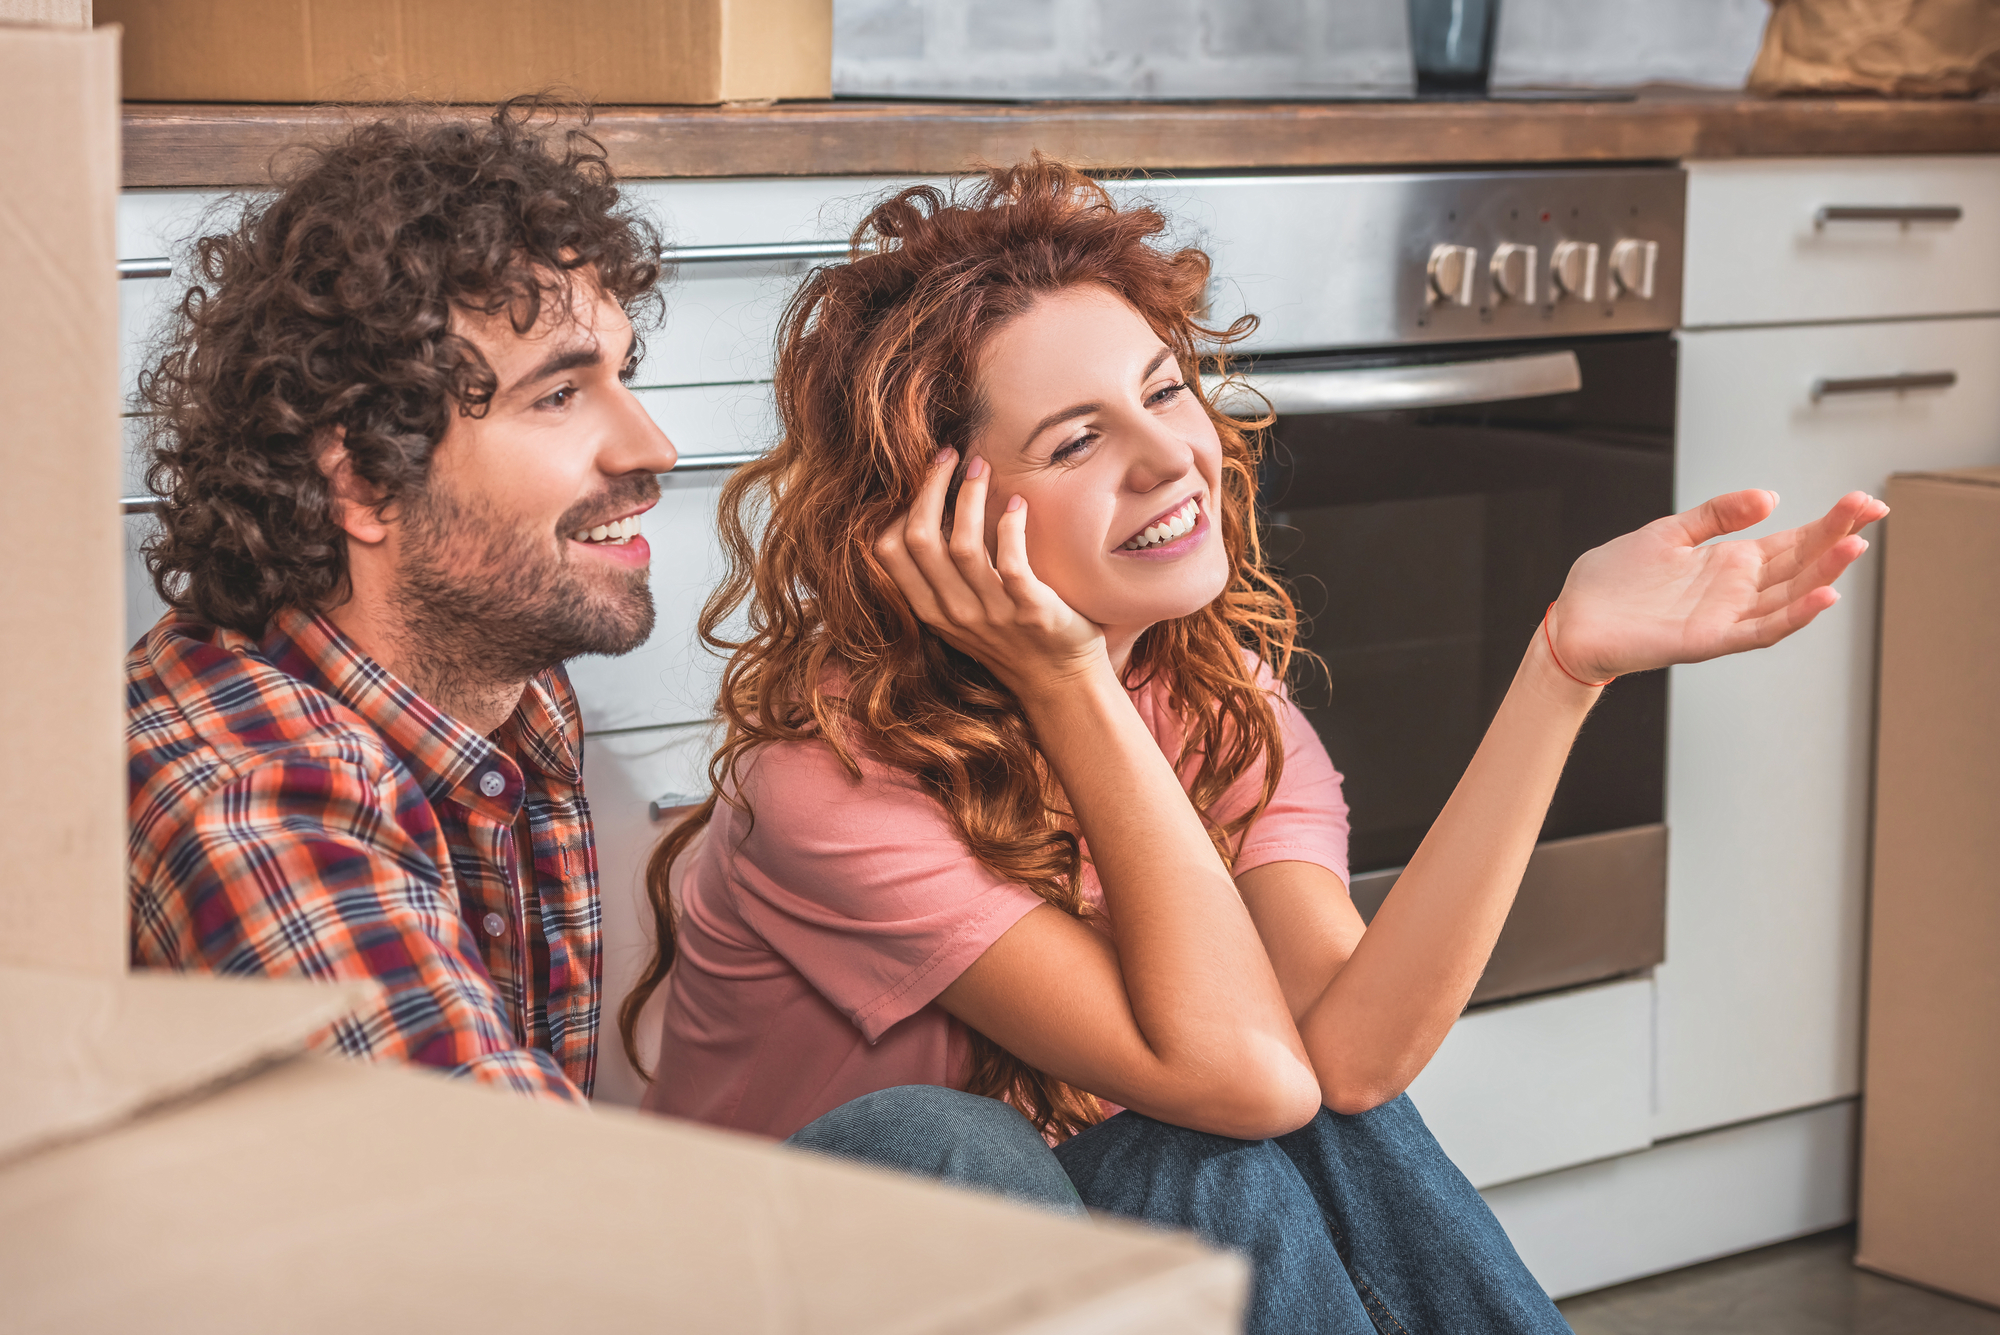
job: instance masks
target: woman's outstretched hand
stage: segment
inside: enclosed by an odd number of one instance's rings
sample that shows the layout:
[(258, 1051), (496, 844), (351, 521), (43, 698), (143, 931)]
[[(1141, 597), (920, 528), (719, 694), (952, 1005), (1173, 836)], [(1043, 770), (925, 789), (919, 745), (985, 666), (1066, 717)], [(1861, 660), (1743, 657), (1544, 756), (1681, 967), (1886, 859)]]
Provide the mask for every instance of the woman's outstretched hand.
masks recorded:
[(1711, 539), (1751, 527), (1770, 516), (1779, 500), (1772, 491), (1746, 490), (1717, 497), (1688, 512), (1663, 518), (1586, 553), (1574, 564), (1550, 619), (1549, 632), (1562, 666), (1588, 682), (1768, 646), (1798, 630), (1839, 599), (1833, 583), (1869, 546), (1858, 531), (1889, 513), (1886, 504), (1860, 491), (1847, 494), (1815, 522), (1759, 539), (1709, 544)]
[(1026, 502), (1014, 497), (998, 522), (996, 554), (990, 557), (984, 540), (989, 467), (975, 457), (959, 490), (949, 539), (943, 529), (945, 502), (957, 455), (949, 449), (941, 452), (915, 502), (876, 542), (877, 555), (920, 619), (953, 646), (975, 657), (1018, 696), (1109, 664), (1102, 630), (1070, 607), (1034, 575), (1026, 553)]

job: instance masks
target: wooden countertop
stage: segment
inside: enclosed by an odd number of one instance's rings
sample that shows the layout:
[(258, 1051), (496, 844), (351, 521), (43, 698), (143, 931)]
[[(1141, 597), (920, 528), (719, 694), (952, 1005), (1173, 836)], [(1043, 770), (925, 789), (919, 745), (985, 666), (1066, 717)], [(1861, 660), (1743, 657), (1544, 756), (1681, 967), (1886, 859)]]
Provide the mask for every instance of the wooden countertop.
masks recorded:
[[(1853, 98), (1767, 98), (1653, 89), (1625, 101), (946, 103), (836, 101), (753, 107), (606, 107), (598, 112), (594, 128), (625, 178), (946, 173), (978, 163), (1016, 161), (1036, 149), (1092, 167), (1167, 170), (1630, 161), (1830, 154), (2000, 153), (2000, 99), (1911, 101)], [(289, 143), (330, 137), (351, 121), (374, 114), (368, 107), (246, 106), (129, 103), (124, 114), (124, 174), (127, 187), (255, 186), (266, 182), (272, 158)]]

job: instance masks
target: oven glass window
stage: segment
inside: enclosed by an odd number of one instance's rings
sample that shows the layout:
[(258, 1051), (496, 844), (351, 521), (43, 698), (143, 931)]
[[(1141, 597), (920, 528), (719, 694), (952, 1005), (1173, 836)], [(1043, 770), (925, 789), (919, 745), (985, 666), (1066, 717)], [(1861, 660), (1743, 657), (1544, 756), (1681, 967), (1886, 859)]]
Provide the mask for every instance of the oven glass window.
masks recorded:
[[(1406, 864), (1464, 771), (1571, 564), (1583, 551), (1671, 512), (1675, 360), (1670, 337), (1644, 336), (1574, 342), (1584, 386), (1577, 392), (1488, 404), (1401, 412), (1286, 416), (1275, 424), (1259, 488), (1270, 554), (1298, 600), (1305, 632), (1301, 641), (1324, 665), (1302, 664), (1293, 673), (1295, 693), (1345, 777), (1353, 824), (1351, 859), (1356, 874)], [(1665, 676), (1654, 672), (1621, 680), (1609, 689), (1583, 730), (1541, 835), (1550, 840), (1661, 821), (1665, 748)], [(1441, 361), (1552, 350), (1541, 344), (1426, 350), (1421, 359)], [(1368, 358), (1287, 359), (1286, 369), (1336, 369)]]

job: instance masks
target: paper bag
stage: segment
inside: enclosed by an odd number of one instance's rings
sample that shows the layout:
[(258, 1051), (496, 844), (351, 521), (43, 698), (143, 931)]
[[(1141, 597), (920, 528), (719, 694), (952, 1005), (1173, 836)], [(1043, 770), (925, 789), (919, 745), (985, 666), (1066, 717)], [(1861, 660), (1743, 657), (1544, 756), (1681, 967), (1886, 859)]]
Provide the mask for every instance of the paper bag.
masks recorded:
[(1752, 91), (1766, 94), (1871, 92), (1900, 97), (1972, 96), (2000, 84), (2000, 4), (1994, 0), (1773, 0), (1773, 11), (1747, 85)]

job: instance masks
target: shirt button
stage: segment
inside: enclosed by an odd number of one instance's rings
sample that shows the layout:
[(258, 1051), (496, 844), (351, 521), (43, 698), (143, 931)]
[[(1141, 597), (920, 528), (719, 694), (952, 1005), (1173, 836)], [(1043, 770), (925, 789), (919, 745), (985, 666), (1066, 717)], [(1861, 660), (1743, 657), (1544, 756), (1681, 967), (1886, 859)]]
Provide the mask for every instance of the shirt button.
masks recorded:
[(490, 798), (498, 798), (505, 789), (506, 780), (498, 770), (488, 770), (479, 777), (478, 784), (481, 793)]
[(506, 930), (505, 920), (498, 913), (490, 912), (483, 917), (482, 926), (489, 936), (497, 938), (503, 936)]

